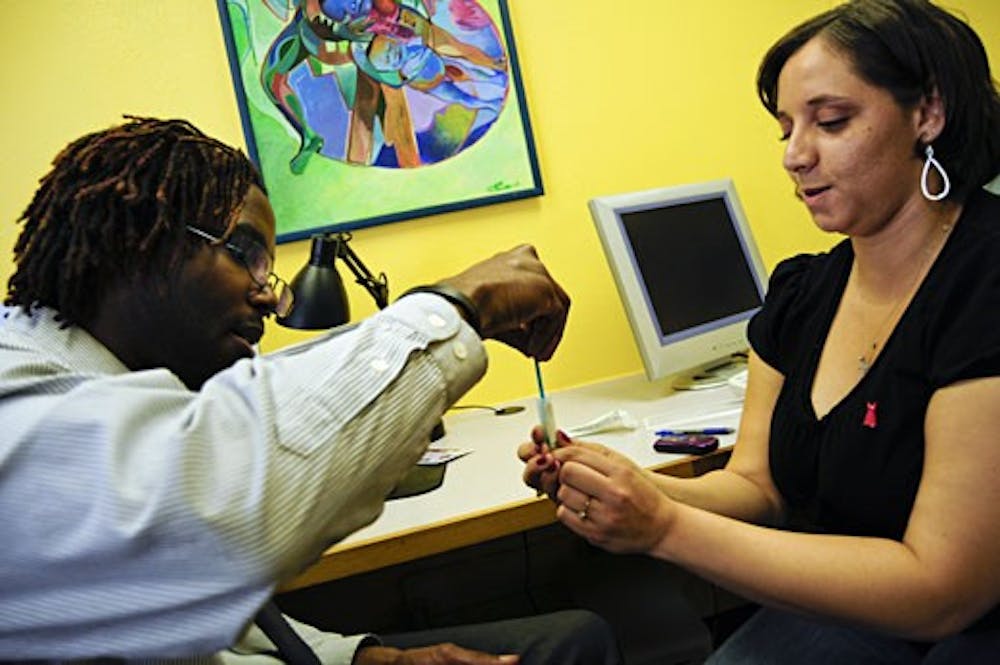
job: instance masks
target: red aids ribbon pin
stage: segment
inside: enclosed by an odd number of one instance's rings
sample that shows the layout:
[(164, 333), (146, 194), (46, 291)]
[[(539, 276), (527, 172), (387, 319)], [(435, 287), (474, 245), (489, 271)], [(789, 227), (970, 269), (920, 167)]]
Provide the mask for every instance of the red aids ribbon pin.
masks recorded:
[(863, 420), (863, 426), (873, 429), (877, 427), (877, 412), (876, 414), (878, 403), (876, 402), (866, 402), (866, 411)]

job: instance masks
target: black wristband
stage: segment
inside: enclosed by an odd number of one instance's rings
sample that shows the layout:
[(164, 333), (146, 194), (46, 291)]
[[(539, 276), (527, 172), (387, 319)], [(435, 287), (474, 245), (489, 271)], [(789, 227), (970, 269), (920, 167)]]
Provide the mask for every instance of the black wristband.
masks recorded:
[(438, 283), (440, 284), (422, 285), (408, 289), (399, 298), (416, 293), (430, 293), (438, 295), (445, 299), (458, 308), (466, 321), (480, 337), (482, 336), (481, 325), (478, 308), (470, 298), (458, 290), (450, 286)]

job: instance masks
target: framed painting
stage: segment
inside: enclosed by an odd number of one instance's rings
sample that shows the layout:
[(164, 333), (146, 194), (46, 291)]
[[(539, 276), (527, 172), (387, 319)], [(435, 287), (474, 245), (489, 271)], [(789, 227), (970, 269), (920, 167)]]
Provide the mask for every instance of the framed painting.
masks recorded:
[(261, 171), (278, 222), (278, 242), (296, 240), (323, 232), (342, 231), (543, 194), (542, 185), (521, 81), (506, 0), (216, 0), (248, 150)]

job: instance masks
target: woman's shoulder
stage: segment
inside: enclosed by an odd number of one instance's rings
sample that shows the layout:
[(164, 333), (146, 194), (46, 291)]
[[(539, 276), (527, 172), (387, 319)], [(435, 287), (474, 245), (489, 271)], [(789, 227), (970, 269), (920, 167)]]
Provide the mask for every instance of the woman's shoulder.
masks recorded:
[(851, 253), (850, 245), (844, 241), (825, 253), (796, 255), (781, 261), (772, 272), (764, 305), (749, 323), (748, 336), (752, 347), (768, 364), (786, 373), (799, 355), (800, 342), (805, 338), (800, 334), (807, 321), (814, 322), (809, 326), (818, 327), (826, 309), (825, 304), (833, 301), (836, 291), (841, 288), (850, 265)]
[(983, 190), (973, 194), (966, 203), (954, 233), (953, 246), (945, 254), (949, 271), (959, 279), (993, 275), (1000, 275), (1000, 196)]
[(974, 233), (991, 237), (995, 240), (1000, 237), (1000, 193), (995, 193), (989, 190), (981, 189), (972, 193), (964, 203), (962, 214), (960, 218), (960, 225), (965, 225)]
[(923, 357), (932, 358), (932, 384), (938, 386), (948, 385), (959, 380), (995, 375), (1000, 371), (1000, 249), (1000, 197), (982, 191), (970, 197), (952, 238), (929, 277), (923, 300)]
[(770, 277), (769, 284), (769, 292), (799, 291), (828, 286), (836, 281), (833, 277), (849, 267), (853, 255), (849, 241), (843, 240), (827, 252), (817, 253), (802, 253), (784, 259), (777, 264)]

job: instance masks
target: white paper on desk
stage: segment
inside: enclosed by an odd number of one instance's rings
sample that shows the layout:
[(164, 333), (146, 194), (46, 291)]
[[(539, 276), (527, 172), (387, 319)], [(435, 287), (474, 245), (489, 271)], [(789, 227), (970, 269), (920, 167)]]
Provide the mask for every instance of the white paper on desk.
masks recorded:
[(471, 449), (445, 448), (428, 448), (420, 459), (417, 464), (421, 466), (434, 466), (448, 463), (453, 460), (473, 452)]
[(699, 391), (688, 391), (679, 393), (670, 397), (668, 406), (654, 415), (643, 418), (643, 426), (651, 432), (664, 429), (679, 429), (728, 426), (734, 427), (738, 425), (743, 406), (743, 399), (730, 390), (719, 389), (720, 393), (712, 399), (710, 408), (705, 408)]

